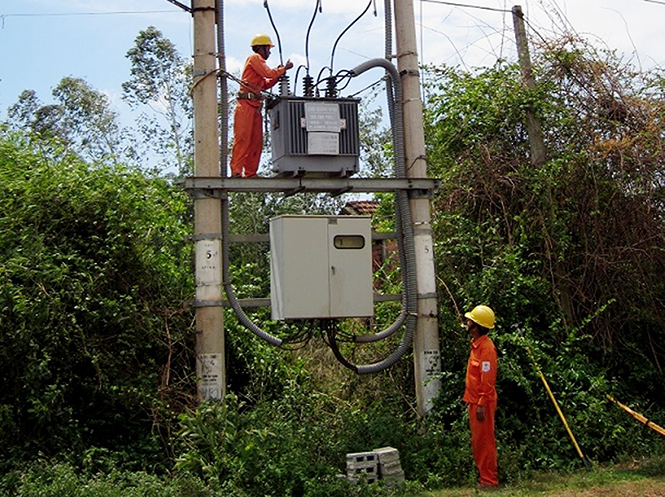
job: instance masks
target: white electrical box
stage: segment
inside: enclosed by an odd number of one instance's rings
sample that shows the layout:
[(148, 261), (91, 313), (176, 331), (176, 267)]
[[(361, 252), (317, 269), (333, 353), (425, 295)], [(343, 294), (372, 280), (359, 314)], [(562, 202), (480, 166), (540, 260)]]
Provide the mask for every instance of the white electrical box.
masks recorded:
[(371, 224), (369, 216), (309, 216), (287, 215), (270, 219), (271, 269), (271, 296), (272, 318), (277, 320), (292, 319), (363, 317), (373, 316), (372, 252), (371, 241)]

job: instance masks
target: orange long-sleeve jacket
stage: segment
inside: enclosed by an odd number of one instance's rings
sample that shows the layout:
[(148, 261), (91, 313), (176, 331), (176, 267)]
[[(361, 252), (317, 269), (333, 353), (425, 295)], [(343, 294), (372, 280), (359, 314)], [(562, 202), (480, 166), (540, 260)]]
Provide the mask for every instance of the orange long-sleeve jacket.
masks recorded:
[(496, 382), (498, 361), (496, 349), (492, 341), (486, 334), (471, 341), (471, 352), (468, 360), (465, 384), (465, 392), (462, 400), (469, 404), (476, 404), (480, 406), (487, 406), (491, 403), (496, 404), (497, 398), (496, 387), (495, 389)]
[[(241, 90), (245, 92), (252, 92), (257, 93), (262, 90), (268, 89), (274, 86), (280, 77), (287, 71), (283, 65), (273, 69), (268, 66), (264, 58), (258, 53), (252, 53), (246, 60), (242, 74), (242, 80), (248, 84), (241, 85)], [(262, 103), (258, 100), (247, 100), (246, 102), (252, 106), (259, 107)]]

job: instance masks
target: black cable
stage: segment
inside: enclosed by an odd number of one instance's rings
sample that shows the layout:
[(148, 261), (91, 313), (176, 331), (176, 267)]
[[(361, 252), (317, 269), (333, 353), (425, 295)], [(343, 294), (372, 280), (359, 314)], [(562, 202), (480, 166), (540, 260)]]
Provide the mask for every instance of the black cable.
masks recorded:
[(355, 97), (360, 94), (371, 89), (380, 84), (384, 82), (385, 82), (385, 78), (383, 78), (365, 87), (350, 95), (351, 98)]
[(263, 5), (266, 10), (271, 24), (275, 33), (277, 39), (279, 55), (280, 59), (280, 65), (283, 65), (283, 60), (281, 40), (278, 32), (272, 17), (268, 4), (268, 0), (264, 0)]
[(311, 74), (310, 73), (309, 52), (309, 38), (311, 29), (318, 12), (320, 12), (320, 0), (317, 0), (312, 18), (308, 27), (306, 35), (305, 43), (306, 65), (307, 75)]
[[(338, 90), (342, 90), (349, 86), (351, 82), (352, 78), (352, 74), (347, 70), (342, 70), (335, 75), (335, 85)], [(340, 82), (344, 80), (345, 79), (347, 80), (345, 85), (341, 86), (340, 87)]]
[(294, 92), (293, 90), (294, 95), (295, 95), (298, 82), (299, 73), (302, 68), (305, 68), (306, 70), (306, 66), (303, 66), (302, 64), (300, 65), (299, 65), (295, 72), (294, 79)]
[(166, 0), (169, 2), (173, 4), (190, 13), (192, 13), (192, 9), (188, 6), (183, 4), (180, 2), (176, 0)]
[(336, 47), (342, 36), (357, 22), (362, 18), (369, 9), (372, 4), (372, 0), (370, 0), (367, 6), (361, 14), (345, 28), (335, 41), (331, 54), (330, 65), (330, 70), (331, 76), (333, 71), (333, 63)]
[(326, 331), (328, 339), (328, 344), (337, 360), (345, 367), (357, 373), (358, 369), (355, 365), (349, 362), (341, 353), (337, 344), (334, 327), (331, 324)]
[(310, 321), (303, 321), (296, 333), (283, 339), (282, 345), (279, 347), (286, 350), (298, 350), (303, 348), (308, 345), (313, 335), (313, 323)]
[(421, 0), (422, 2), (426, 2), (447, 5), (468, 8), (472, 8), (491, 11), (507, 13), (511, 13), (511, 11), (506, 9), (500, 9), (467, 4), (443, 1), (444, 0)]
[(322, 75), (324, 70), (328, 69), (332, 75), (332, 68), (325, 66), (319, 71), (319, 72), (317, 75), (315, 86), (317, 86), (321, 83), (325, 81), (327, 81), (328, 78), (324, 79), (321, 79)]

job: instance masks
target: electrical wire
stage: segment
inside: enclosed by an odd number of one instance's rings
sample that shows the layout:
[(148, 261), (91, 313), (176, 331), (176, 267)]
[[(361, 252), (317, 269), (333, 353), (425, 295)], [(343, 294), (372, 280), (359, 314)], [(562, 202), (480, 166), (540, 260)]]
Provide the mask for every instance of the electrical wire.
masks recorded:
[[(236, 82), (240, 85), (251, 89), (255, 93), (261, 94), (264, 98), (270, 98), (274, 97), (274, 95), (258, 86), (243, 80), (228, 72), (224, 70), (218, 70), (214, 72), (224, 77), (232, 80)], [(200, 81), (199, 79), (194, 86)], [(190, 94), (191, 92), (194, 87), (190, 90)], [(207, 74), (204, 78), (208, 76)]]
[(370, 0), (363, 12), (342, 31), (334, 43), (333, 48), (331, 52), (330, 63), (330, 72), (332, 76), (334, 64), (333, 66), (335, 51), (338, 43), (344, 34), (364, 16), (369, 9), (372, 4), (373, 0)]
[(458, 3), (453, 2), (449, 2), (441, 0), (421, 0), (425, 2), (460, 7), (471, 8), (490, 11), (503, 12), (511, 12), (510, 10), (487, 7), (474, 5)]
[(304, 68), (307, 72), (306, 66), (305, 66), (301, 64), (301, 65), (298, 66), (295, 72), (294, 79), (294, 95), (295, 93), (295, 88), (297, 88), (297, 84), (299, 76), (300, 70)]
[(382, 83), (385, 83), (385, 78), (383, 78), (365, 87), (350, 95), (348, 96), (352, 98), (356, 97), (361, 94), (372, 89)]
[(186, 11), (187, 12), (191, 13), (192, 11), (191, 7), (187, 6), (176, 0), (166, 0), (169, 2), (173, 4)]
[(3, 20), (10, 17), (60, 17), (83, 16), (99, 16), (122, 15), (140, 15), (145, 14), (168, 13), (172, 14), (176, 12), (172, 10), (153, 10), (149, 11), (123, 11), (101, 12), (83, 12), (61, 13), (26, 13), (4, 14), (0, 15)]
[(309, 24), (306, 35), (305, 42), (306, 70), (308, 77), (310, 73), (309, 50), (309, 38), (312, 26), (317, 15), (317, 11), (319, 14), (321, 11), (321, 1), (317, 0), (312, 18)]
[(283, 61), (282, 48), (281, 40), (277, 29), (272, 17), (271, 12), (268, 5), (268, 0), (264, 0), (263, 5), (266, 10), (271, 24), (275, 33), (277, 41), (280, 60), (280, 65), (283, 65)]
[(324, 66), (319, 72), (317, 76), (315, 86), (317, 86), (323, 82), (327, 80), (327, 78), (323, 79), (322, 80), (322, 75), (325, 70), (328, 69), (332, 75), (332, 68), (327, 66)]
[(316, 322), (313, 320), (303, 320), (297, 332), (283, 338), (283, 342), (280, 348), (287, 350), (298, 350), (307, 346), (313, 337), (314, 333), (314, 329)]
[[(338, 90), (342, 90), (346, 89), (351, 82), (352, 78), (350, 71), (346, 70), (342, 70), (335, 75), (335, 88)], [(342, 80), (346, 79), (346, 83), (342, 86), (339, 85)]]

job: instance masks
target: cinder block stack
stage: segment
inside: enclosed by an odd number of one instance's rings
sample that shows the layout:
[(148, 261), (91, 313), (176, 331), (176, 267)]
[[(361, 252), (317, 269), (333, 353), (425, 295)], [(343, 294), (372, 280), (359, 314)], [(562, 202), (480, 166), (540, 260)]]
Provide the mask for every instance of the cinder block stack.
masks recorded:
[(351, 481), (357, 482), (362, 481), (368, 484), (376, 482), (379, 477), (378, 464), (379, 464), (377, 455), (373, 452), (362, 452), (358, 453), (351, 453), (347, 454), (347, 478)]
[(377, 456), (379, 463), (379, 477), (385, 481), (387, 486), (398, 485), (404, 481), (405, 477), (404, 472), (402, 469), (398, 450), (391, 447), (382, 447), (384, 448), (375, 449), (374, 452)]
[(346, 478), (350, 481), (356, 482), (373, 483), (380, 479), (385, 480), (385, 484), (390, 487), (396, 486), (402, 483), (405, 478), (401, 465), (398, 450), (391, 447), (383, 447), (370, 452), (351, 453), (347, 454), (347, 471)]

